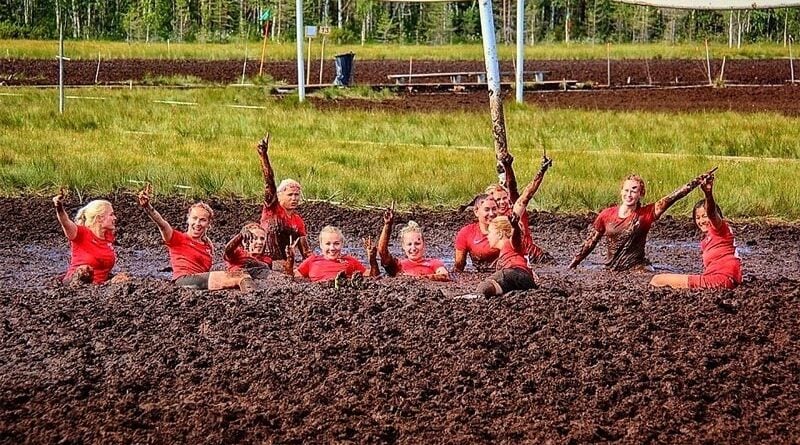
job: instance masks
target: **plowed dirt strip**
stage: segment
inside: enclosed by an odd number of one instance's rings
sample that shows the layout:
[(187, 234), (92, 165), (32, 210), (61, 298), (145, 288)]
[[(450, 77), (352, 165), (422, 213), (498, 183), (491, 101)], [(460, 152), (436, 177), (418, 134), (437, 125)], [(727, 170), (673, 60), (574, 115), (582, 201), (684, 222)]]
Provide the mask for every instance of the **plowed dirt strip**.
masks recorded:
[[(680, 292), (647, 289), (648, 274), (611, 274), (593, 267), (594, 257), (576, 272), (563, 267), (591, 218), (531, 214), (536, 238), (557, 257), (558, 264), (540, 268), (543, 288), (490, 300), (455, 300), (445, 295), (470, 289), (478, 278), (465, 273), (448, 285), (382, 278), (360, 290), (294, 283), (274, 274), (259, 292), (244, 295), (234, 292), (207, 293), (175, 289), (160, 277), (167, 258), (155, 229), (124, 195), (111, 198), (120, 217), (119, 253), (125, 267), (139, 276), (130, 283), (75, 290), (54, 285), (54, 278), (66, 265), (66, 247), (46, 198), (0, 199), (0, 220), (7, 229), (0, 243), (0, 441), (8, 443), (462, 443), (793, 443), (800, 440), (800, 338), (800, 284), (796, 225), (735, 224), (746, 267), (746, 284), (733, 292)], [(660, 266), (697, 270), (700, 261), (689, 221), (666, 218), (651, 235), (648, 255)], [(302, 208), (312, 232), (329, 223), (343, 226), (351, 240), (376, 231), (381, 213), (315, 204)], [(470, 216), (450, 211), (418, 210), (399, 219), (414, 218), (425, 227), (434, 254), (449, 255), (453, 234)], [(258, 213), (258, 204), (212, 200), (218, 215), (212, 237), (221, 242)], [(155, 202), (166, 218), (178, 225), (187, 206), (180, 199)]]

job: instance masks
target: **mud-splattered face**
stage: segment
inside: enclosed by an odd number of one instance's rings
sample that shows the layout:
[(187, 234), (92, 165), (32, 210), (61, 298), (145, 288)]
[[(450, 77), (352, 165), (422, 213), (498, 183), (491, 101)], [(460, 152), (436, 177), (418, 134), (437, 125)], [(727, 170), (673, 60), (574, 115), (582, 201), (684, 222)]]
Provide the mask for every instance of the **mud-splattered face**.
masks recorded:
[(497, 205), (497, 210), (498, 214), (504, 215), (509, 213), (510, 209), (510, 205), (509, 194), (504, 190), (494, 190), (491, 194), (491, 196), (495, 201)]
[(266, 233), (263, 229), (257, 228), (253, 228), (255, 229), (250, 229), (251, 237), (250, 243), (247, 247), (247, 251), (252, 254), (263, 254), (266, 246)]
[(503, 237), (499, 230), (493, 225), (489, 225), (487, 237), (490, 247), (495, 248), (499, 248), (498, 245), (500, 241)]
[(320, 247), (324, 259), (335, 260), (342, 256), (343, 240), (341, 236), (334, 232), (322, 232), (319, 237)]
[(417, 232), (408, 232), (403, 235), (402, 242), (402, 248), (407, 258), (412, 261), (419, 261), (424, 257), (425, 247), (423, 238), (421, 233)]
[(498, 212), (498, 207), (496, 202), (492, 198), (488, 198), (483, 200), (476, 203), (474, 212), (477, 218), (480, 225), (486, 228), (492, 220), (497, 216)]
[(290, 186), (285, 188), (285, 189), (278, 193), (278, 199), (279, 203), (284, 209), (289, 210), (295, 210), (301, 202), (301, 188), (294, 186)]
[(708, 217), (707, 213), (704, 207), (698, 207), (695, 211), (694, 216), (695, 214), (695, 222), (699, 229), (704, 233), (708, 232), (709, 228), (710, 221)]
[(626, 180), (623, 184), (621, 191), (621, 200), (624, 205), (630, 207), (636, 206), (640, 199), (642, 195), (642, 191), (641, 182), (634, 180)]
[(108, 205), (104, 210), (104, 212), (97, 216), (95, 222), (100, 225), (101, 230), (106, 231), (113, 232), (115, 229), (116, 219), (117, 219), (112, 206)]
[(187, 234), (192, 238), (197, 239), (204, 236), (210, 224), (210, 214), (204, 209), (200, 207), (192, 207), (187, 217), (187, 223), (188, 227)]

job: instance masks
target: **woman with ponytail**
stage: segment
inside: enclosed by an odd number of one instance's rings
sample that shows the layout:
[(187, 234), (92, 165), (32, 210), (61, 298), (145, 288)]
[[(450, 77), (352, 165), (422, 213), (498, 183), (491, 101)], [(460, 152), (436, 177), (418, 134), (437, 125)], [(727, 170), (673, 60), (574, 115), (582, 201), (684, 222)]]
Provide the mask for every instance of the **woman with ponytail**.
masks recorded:
[(240, 272), (210, 271), (213, 259), (214, 247), (207, 235), (213, 216), (213, 211), (207, 204), (200, 202), (193, 204), (189, 209), (187, 216), (187, 232), (181, 232), (174, 229), (151, 205), (152, 186), (148, 184), (140, 193), (138, 197), (139, 204), (148, 216), (158, 227), (164, 242), (168, 249), (173, 273), (173, 282), (178, 286), (192, 289), (213, 290), (236, 288), (247, 291), (255, 289), (252, 278), (248, 274)]
[[(53, 198), (58, 220), (63, 231), (70, 243), (71, 253), (71, 259), (69, 267), (62, 281), (71, 284), (101, 284), (109, 280), (116, 258), (113, 246), (116, 218), (111, 203), (105, 200), (93, 200), (77, 211), (75, 222), (70, 219), (64, 208), (65, 191), (61, 189), (60, 193)], [(115, 281), (126, 279), (126, 275), (122, 274), (115, 277)]]
[(425, 257), (425, 244), (421, 228), (415, 221), (410, 221), (400, 231), (399, 237), (405, 258), (399, 260), (390, 254), (388, 246), (394, 220), (393, 208), (394, 204), (384, 212), (384, 223), (378, 243), (378, 253), (380, 257), (381, 263), (389, 276), (395, 276), (399, 274), (422, 277), (438, 281), (449, 281), (449, 273), (440, 259)]

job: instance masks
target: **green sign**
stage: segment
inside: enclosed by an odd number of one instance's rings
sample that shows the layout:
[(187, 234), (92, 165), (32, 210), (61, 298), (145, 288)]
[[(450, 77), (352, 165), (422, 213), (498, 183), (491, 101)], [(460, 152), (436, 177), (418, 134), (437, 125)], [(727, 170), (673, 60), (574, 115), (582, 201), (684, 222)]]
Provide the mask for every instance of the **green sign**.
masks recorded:
[(267, 21), (271, 19), (272, 15), (272, 11), (269, 9), (265, 9), (262, 13), (260, 17), (260, 21)]

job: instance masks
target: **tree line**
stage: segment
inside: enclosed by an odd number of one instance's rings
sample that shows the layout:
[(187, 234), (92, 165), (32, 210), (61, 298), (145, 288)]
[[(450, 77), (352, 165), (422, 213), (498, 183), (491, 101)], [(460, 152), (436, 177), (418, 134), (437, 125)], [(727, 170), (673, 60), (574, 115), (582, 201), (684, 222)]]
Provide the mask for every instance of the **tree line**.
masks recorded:
[[(219, 42), (260, 38), (265, 31), (270, 39), (281, 41), (293, 40), (295, 36), (295, 2), (288, 0), (6, 0), (0, 4), (0, 38), (57, 39), (59, 22), (67, 38), (146, 41)], [(555, 42), (674, 42), (697, 41), (706, 38), (727, 41), (731, 46), (760, 41), (785, 42), (800, 31), (800, 8), (762, 10), (728, 11), (675, 10), (617, 3), (611, 0), (527, 0), (525, 8), (526, 43)], [(332, 28), (332, 38), (340, 43), (375, 42), (443, 44), (480, 41), (480, 22), (477, 0), (454, 2), (426, 3), (385, 2), (378, 0), (304, 0), (304, 16), (306, 25), (326, 25)], [(513, 44), (516, 34), (516, 2), (509, 0), (495, 0), (494, 7), (498, 41)]]

